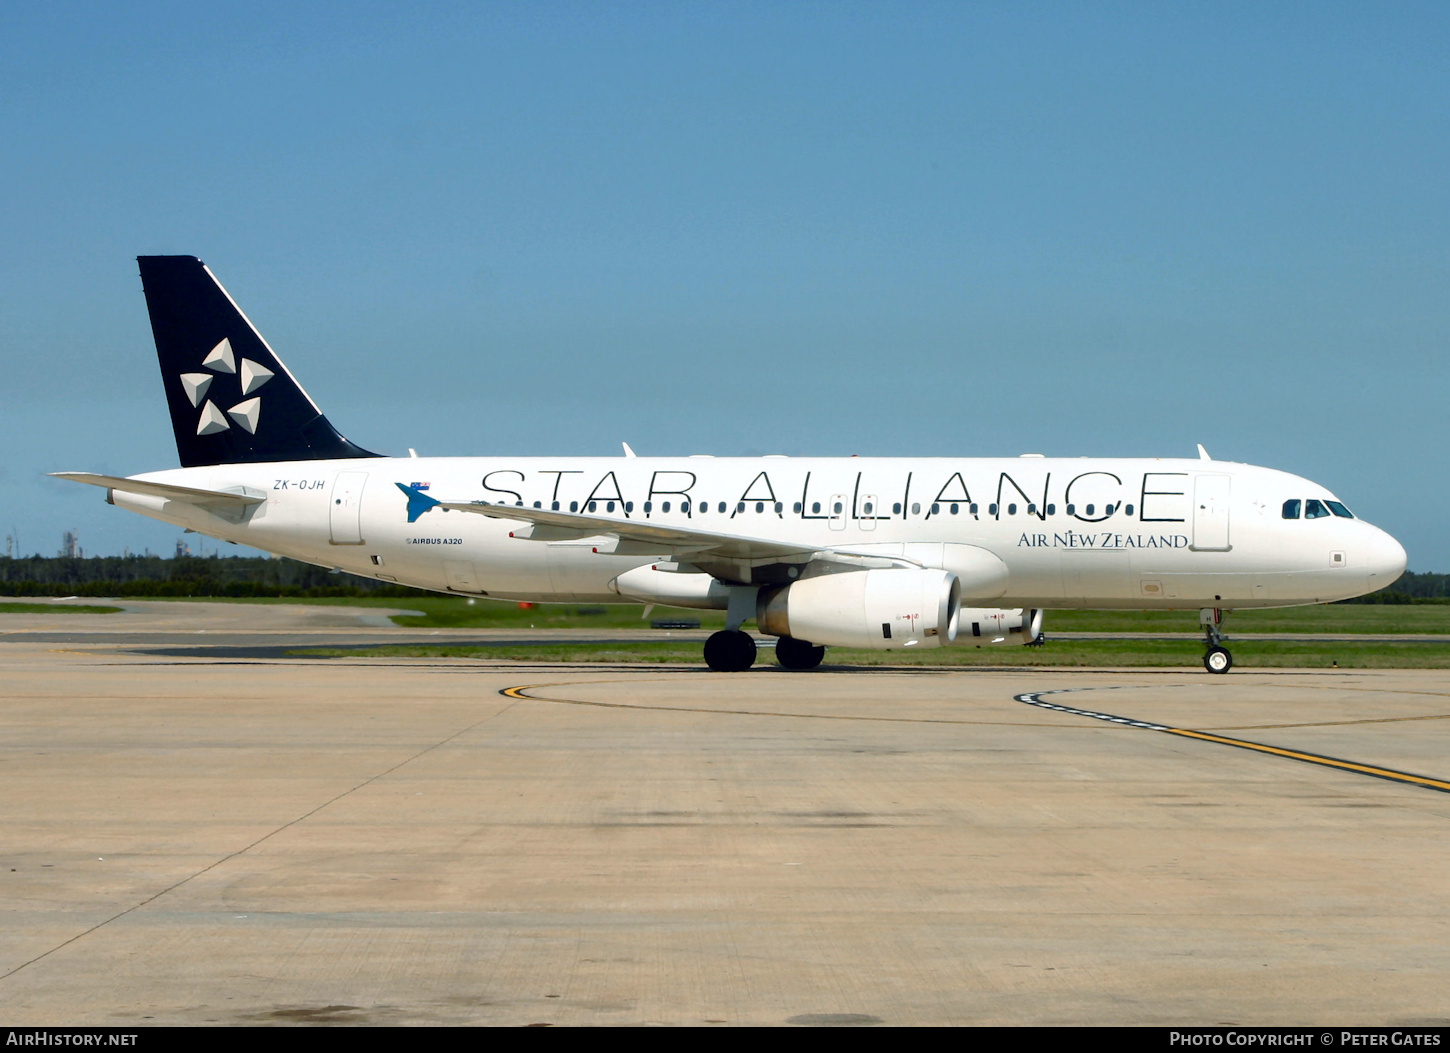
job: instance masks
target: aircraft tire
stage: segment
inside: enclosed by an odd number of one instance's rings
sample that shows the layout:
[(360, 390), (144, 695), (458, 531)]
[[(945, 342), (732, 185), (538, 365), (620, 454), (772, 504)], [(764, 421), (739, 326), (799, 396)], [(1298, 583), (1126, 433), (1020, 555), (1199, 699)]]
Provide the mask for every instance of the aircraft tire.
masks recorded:
[(749, 669), (756, 659), (757, 649), (754, 640), (746, 633), (741, 631), (722, 630), (711, 635), (705, 643), (704, 656), (709, 668), (717, 672), (737, 672)]
[(1204, 658), (1204, 666), (1210, 673), (1221, 674), (1227, 673), (1231, 668), (1233, 663), (1231, 654), (1227, 649), (1220, 646), (1214, 646), (1209, 648)]
[(777, 640), (775, 649), (777, 660), (783, 668), (795, 670), (806, 670), (815, 668), (821, 664), (825, 651), (824, 646), (814, 645), (808, 642), (787, 636), (782, 636)]

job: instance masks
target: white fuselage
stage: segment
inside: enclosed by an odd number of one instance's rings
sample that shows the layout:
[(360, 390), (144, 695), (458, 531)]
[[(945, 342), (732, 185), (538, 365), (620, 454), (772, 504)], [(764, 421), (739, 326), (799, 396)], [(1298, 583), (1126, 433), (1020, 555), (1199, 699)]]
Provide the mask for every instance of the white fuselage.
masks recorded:
[(182, 502), (115, 491), (116, 505), (222, 539), (353, 573), (438, 591), (535, 601), (621, 601), (614, 579), (653, 557), (609, 554), (589, 538), (554, 541), (522, 539), (517, 522), (433, 509), (409, 524), (406, 497), (396, 485), (423, 484), (439, 500), (519, 504), (872, 555), (904, 556), (931, 567), (937, 546), (969, 546), (995, 554), (1008, 568), (1004, 591), (962, 598), (1009, 608), (1248, 608), (1321, 603), (1360, 595), (1392, 582), (1406, 566), (1403, 548), (1384, 531), (1354, 518), (1285, 519), (1284, 502), (1334, 499), (1322, 486), (1288, 473), (1230, 462), (1167, 459), (531, 458), (504, 457), (331, 460), (221, 465), (149, 473), (138, 478), (212, 490), (240, 490), (266, 499), (243, 514), (216, 512)]

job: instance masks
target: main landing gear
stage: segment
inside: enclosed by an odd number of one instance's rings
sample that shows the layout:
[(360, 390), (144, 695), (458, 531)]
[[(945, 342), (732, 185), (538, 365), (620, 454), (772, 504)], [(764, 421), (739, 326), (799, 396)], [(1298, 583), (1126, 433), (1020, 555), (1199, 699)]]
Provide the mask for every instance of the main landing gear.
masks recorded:
[(757, 656), (756, 644), (751, 636), (744, 631), (725, 629), (712, 634), (707, 640), (704, 647), (704, 657), (710, 669), (717, 672), (739, 672), (750, 668)]
[[(711, 635), (706, 642), (703, 655), (710, 669), (717, 672), (739, 672), (750, 668), (757, 658), (757, 648), (753, 639), (748, 633), (738, 630), (722, 630)], [(786, 669), (799, 670), (813, 669), (820, 665), (825, 653), (825, 647), (786, 636), (777, 639), (775, 651), (778, 663)]]
[[(757, 658), (757, 648), (753, 638), (739, 627), (748, 619), (755, 616), (759, 588), (754, 586), (732, 586), (730, 594), (725, 629), (711, 635), (704, 645), (704, 657), (710, 669), (717, 672), (739, 672), (749, 669)], [(824, 657), (825, 647), (782, 635), (776, 642), (777, 661), (786, 669), (805, 670), (817, 667)]]
[(801, 670), (813, 669), (820, 665), (824, 657), (825, 647), (813, 644), (787, 636), (777, 638), (775, 651), (779, 664), (786, 669)]
[(1200, 621), (1205, 631), (1207, 649), (1203, 660), (1205, 668), (1211, 673), (1220, 674), (1226, 673), (1231, 669), (1233, 662), (1232, 656), (1228, 649), (1222, 646), (1223, 637), (1220, 630), (1225, 614), (1221, 609), (1204, 608), (1200, 612)]
[(725, 629), (712, 634), (707, 640), (704, 649), (704, 657), (710, 669), (717, 672), (737, 672), (749, 669), (757, 657), (757, 649), (753, 638), (740, 628), (746, 620), (755, 616), (759, 586), (732, 586), (730, 590)]

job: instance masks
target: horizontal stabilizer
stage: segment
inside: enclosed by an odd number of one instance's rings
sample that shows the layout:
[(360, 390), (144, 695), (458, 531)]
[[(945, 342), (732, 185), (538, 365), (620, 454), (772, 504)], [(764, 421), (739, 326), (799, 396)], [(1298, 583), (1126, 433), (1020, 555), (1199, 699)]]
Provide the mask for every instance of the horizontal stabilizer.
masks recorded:
[(266, 500), (265, 496), (237, 491), (216, 491), (136, 479), (81, 472), (49, 473), (54, 477), (124, 492), (156, 497), (204, 506), (228, 506), (240, 508), (261, 503)]

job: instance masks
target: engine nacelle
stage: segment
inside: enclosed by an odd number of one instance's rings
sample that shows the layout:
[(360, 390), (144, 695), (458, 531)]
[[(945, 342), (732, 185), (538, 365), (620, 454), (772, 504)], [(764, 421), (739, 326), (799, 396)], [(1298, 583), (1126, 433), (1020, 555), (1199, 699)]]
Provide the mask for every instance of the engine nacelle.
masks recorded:
[(882, 650), (922, 646), (937, 648), (957, 636), (960, 592), (957, 576), (947, 571), (885, 568), (819, 575), (772, 589), (762, 589), (757, 604), (757, 624), (763, 633), (791, 637), (814, 644)]
[(959, 630), (954, 641), (957, 646), (1022, 645), (1034, 643), (1042, 634), (1043, 611), (1039, 609), (964, 609), (959, 613)]
[(684, 573), (677, 571), (678, 564), (663, 562), (638, 567), (621, 574), (609, 583), (609, 587), (620, 595), (643, 602), (665, 604), (679, 607), (726, 610), (729, 604), (730, 588), (706, 573)]

